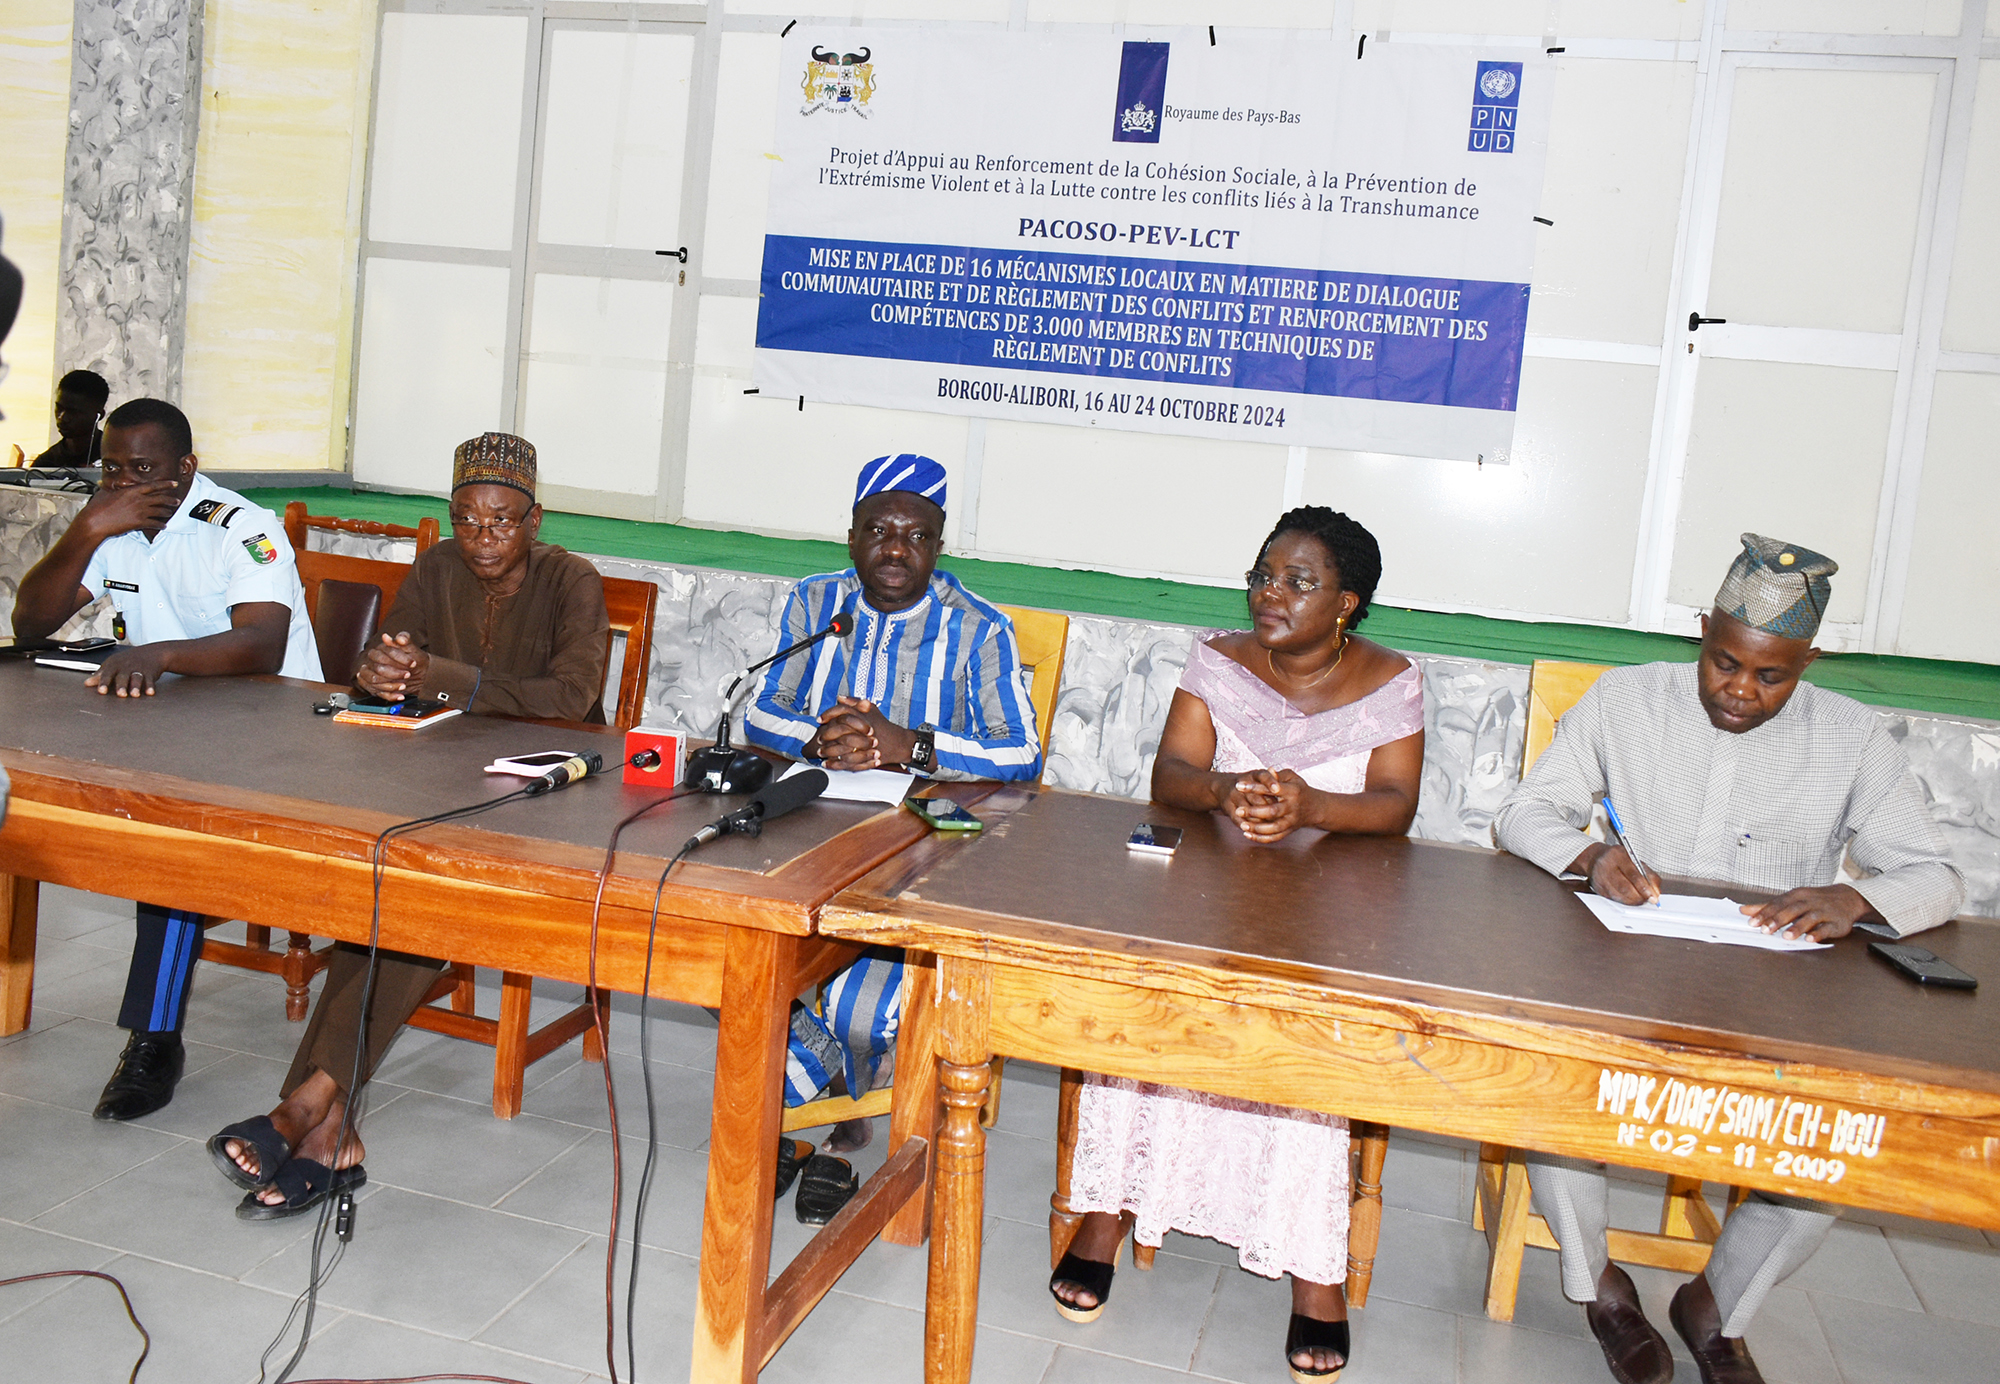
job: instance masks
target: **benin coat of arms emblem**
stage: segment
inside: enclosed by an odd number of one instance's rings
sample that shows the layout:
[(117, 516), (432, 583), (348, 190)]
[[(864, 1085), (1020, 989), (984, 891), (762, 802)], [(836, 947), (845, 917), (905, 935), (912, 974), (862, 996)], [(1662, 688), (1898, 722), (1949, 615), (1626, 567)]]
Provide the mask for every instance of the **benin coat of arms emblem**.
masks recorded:
[(809, 115), (826, 109), (836, 113), (851, 112), (865, 118), (868, 114), (867, 105), (875, 91), (874, 65), (871, 60), (872, 50), (865, 48), (858, 53), (843, 54), (815, 46), (806, 67), (802, 87), (806, 99), (800, 114)]

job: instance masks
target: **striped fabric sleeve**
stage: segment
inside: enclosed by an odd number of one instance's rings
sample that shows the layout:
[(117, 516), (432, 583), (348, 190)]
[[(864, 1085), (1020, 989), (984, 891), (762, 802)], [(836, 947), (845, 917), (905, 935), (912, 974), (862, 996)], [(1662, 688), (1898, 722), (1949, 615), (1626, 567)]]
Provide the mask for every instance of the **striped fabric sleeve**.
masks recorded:
[(967, 718), (972, 735), (939, 728), (934, 734), (936, 765), (933, 776), (942, 779), (1033, 780), (1041, 771), (1040, 741), (1010, 620), (996, 610), (983, 621), (983, 638), (967, 659)]
[[(763, 676), (757, 696), (745, 714), (744, 733), (750, 743), (798, 759), (805, 758), (805, 747), (819, 731), (819, 721), (812, 705), (812, 685), (819, 660), (836, 654), (840, 642), (829, 639), (773, 664)], [(800, 582), (787, 598), (781, 621), (779, 648), (796, 643), (823, 627), (833, 612), (837, 584), (810, 580)]]
[(1498, 846), (1559, 877), (1591, 842), (1584, 829), (1590, 823), (1593, 803), (1608, 790), (1603, 764), (1603, 690), (1593, 685), (1563, 717), (1552, 742), (1505, 801), (1493, 824)]

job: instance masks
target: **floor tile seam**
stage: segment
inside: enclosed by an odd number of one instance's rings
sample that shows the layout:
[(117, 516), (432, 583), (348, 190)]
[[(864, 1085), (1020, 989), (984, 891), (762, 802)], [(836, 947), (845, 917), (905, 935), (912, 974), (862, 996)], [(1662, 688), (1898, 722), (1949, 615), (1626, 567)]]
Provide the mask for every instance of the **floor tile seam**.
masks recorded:
[(483, 1333), (491, 1329), (515, 1307), (523, 1302), (561, 1269), (592, 1245), (592, 1240), (588, 1236), (567, 1254), (556, 1260), (537, 1278), (522, 1289), (468, 1336), (468, 1341), (483, 1344), (489, 1344), (480, 1340)]
[[(83, 1280), (79, 1278), (72, 1278), (39, 1297), (31, 1298), (12, 1310), (4, 1313), (0, 1313), (0, 1327), (24, 1314), (41, 1306), (62, 1293), (80, 1284)], [(106, 1263), (114, 1262), (118, 1256), (114, 1255)]]
[(1854, 1384), (1843, 1367), (1838, 1353), (1833, 1348), (1833, 1338), (1815, 1293), (1806, 1289), (1804, 1293), (1815, 1322), (1828, 1346), (1828, 1354), (1834, 1366), (1840, 1384)]
[[(105, 1251), (108, 1257), (99, 1264), (87, 1267), (98, 1269), (131, 1252), (123, 1247), (110, 1245), (29, 1222), (10, 1219), (0, 1220), (0, 1225), (9, 1225), (64, 1241), (71, 1244), (81, 1245)], [(13, 1277), (1, 1273), (0, 1277)]]
[(577, 1133), (570, 1143), (552, 1157), (524, 1176), (516, 1183), (504, 1191), (486, 1209), (499, 1210), (502, 1203), (577, 1149), (590, 1140), (591, 1132), (583, 1131)]
[[(474, 1346), (518, 1359), (563, 1370), (578, 1371), (579, 1367), (570, 1362), (531, 1355), (525, 1352), (466, 1337), (460, 1337), (412, 1322), (376, 1314), (352, 1307), (337, 1308), (344, 1316), (409, 1330), (449, 1344)], [(316, 1333), (313, 1339), (319, 1342), (323, 1333)]]
[[(1156, 1370), (1163, 1370), (1182, 1375), (1191, 1380), (1210, 1381), (1214, 1384), (1243, 1384), (1242, 1380), (1229, 1376), (1216, 1375), (1197, 1371), (1191, 1368), (1179, 1369), (1156, 1361), (1066, 1342), (1055, 1342), (1058, 1352), (1065, 1349), (1106, 1359), (1123, 1361)], [(1050, 1339), (1036, 1337), (1030, 1339), (1043, 1340)]]
[(1924, 1314), (1937, 1316), (1950, 1320), (1963, 1320), (1954, 1317), (1949, 1313), (1933, 1306), (1904, 1261), (1899, 1249), (1897, 1237), (1880, 1232), (1878, 1227), (1878, 1232), (1887, 1245), (1893, 1260), (1911, 1292), (1918, 1302)]
[(1188, 1356), (1184, 1372), (1192, 1374), (1215, 1313), (1220, 1303), (1222, 1282), (1221, 1266), (1218, 1266), (1210, 1290), (1210, 1300)]
[[(90, 1186), (80, 1189), (71, 1195), (37, 1213), (35, 1221), (96, 1193), (113, 1182), (163, 1157), (179, 1151), (177, 1145), (166, 1146)], [(197, 1142), (187, 1136), (171, 1135), (182, 1145)], [(36, 1225), (37, 1229), (48, 1230), (48, 1227)], [(169, 1135), (170, 1131), (151, 1131)], [(53, 1107), (61, 1110), (67, 1107)]]
[[(460, 1200), (429, 1191), (382, 1181), (382, 1188), (448, 1205), (483, 1213), (499, 1215), (524, 1224), (538, 1225), (589, 1237), (592, 1233), (575, 1227)], [(378, 1181), (371, 1177), (370, 1182)]]

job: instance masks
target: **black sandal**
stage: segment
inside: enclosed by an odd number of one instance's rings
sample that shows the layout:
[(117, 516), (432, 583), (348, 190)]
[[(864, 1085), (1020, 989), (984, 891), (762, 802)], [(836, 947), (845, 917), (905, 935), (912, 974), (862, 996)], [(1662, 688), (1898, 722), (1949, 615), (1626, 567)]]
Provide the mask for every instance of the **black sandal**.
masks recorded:
[[(227, 1126), (207, 1141), (207, 1149), (218, 1168), (235, 1186), (254, 1191), (270, 1184), (292, 1156), (292, 1147), (277, 1130), (267, 1115), (259, 1115)], [(231, 1139), (247, 1146), (257, 1153), (259, 1174), (251, 1175), (228, 1153), (226, 1146)]]
[[(1065, 1252), (1051, 1276), (1049, 1287), (1059, 1313), (1068, 1320), (1081, 1324), (1093, 1323), (1102, 1313), (1108, 1300), (1118, 1255), (1124, 1245), (1122, 1239), (1111, 1263), (1085, 1259), (1072, 1252)], [(1057, 1290), (1058, 1284), (1067, 1284), (1093, 1294), (1096, 1304), (1086, 1309), (1064, 1299)]]
[(255, 1191), (248, 1192), (236, 1210), (237, 1218), (248, 1221), (266, 1221), (290, 1218), (312, 1210), (334, 1194), (363, 1186), (367, 1180), (365, 1169), (360, 1163), (336, 1171), (312, 1159), (294, 1158), (287, 1162), (270, 1185), (285, 1195), (284, 1200), (275, 1204), (264, 1203)]
[[(1329, 1384), (1338, 1379), (1349, 1359), (1350, 1337), (1348, 1321), (1326, 1322), (1294, 1312), (1290, 1318), (1285, 1346), (1285, 1362), (1296, 1384)], [(1339, 1352), (1342, 1363), (1328, 1370), (1303, 1368), (1293, 1363), (1293, 1355), (1301, 1350), (1310, 1351), (1315, 1349), (1329, 1349)]]
[(780, 1142), (777, 1161), (774, 1200), (779, 1199), (791, 1188), (799, 1173), (811, 1157), (813, 1150), (809, 1143), (784, 1137)]
[(798, 1190), (795, 1200), (795, 1215), (800, 1224), (825, 1225), (845, 1206), (858, 1189), (859, 1181), (847, 1160), (826, 1154), (814, 1154), (804, 1165), (798, 1176)]

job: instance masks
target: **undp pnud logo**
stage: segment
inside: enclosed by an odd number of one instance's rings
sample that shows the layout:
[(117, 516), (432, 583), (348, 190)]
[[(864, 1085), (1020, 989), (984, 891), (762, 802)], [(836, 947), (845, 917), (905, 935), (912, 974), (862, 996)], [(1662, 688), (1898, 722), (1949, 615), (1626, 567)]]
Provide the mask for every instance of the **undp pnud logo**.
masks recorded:
[(1468, 151), (1479, 152), (1510, 153), (1514, 149), (1523, 64), (1518, 62), (1479, 61), (1477, 67), (1469, 134)]

